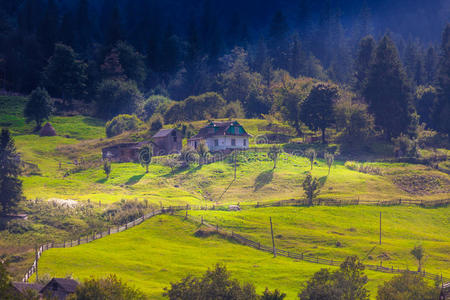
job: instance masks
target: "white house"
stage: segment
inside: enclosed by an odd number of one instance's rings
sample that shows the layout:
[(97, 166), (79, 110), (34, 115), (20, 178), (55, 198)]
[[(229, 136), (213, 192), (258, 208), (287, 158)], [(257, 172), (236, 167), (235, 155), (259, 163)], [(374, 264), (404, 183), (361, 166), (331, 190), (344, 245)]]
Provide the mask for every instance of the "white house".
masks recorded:
[(229, 121), (227, 122), (212, 122), (206, 126), (200, 129), (199, 133), (188, 140), (188, 145), (194, 148), (197, 148), (200, 142), (205, 141), (210, 151), (214, 152), (229, 149), (247, 149), (249, 146), (249, 138), (251, 137), (237, 121)]

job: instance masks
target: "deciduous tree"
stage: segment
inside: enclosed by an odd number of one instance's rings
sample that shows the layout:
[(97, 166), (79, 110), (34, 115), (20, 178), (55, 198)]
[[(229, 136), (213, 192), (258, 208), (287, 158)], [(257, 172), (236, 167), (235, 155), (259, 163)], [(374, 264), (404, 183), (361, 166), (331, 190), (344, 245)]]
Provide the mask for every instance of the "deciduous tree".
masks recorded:
[(36, 125), (36, 129), (40, 129), (43, 121), (48, 120), (53, 110), (53, 108), (50, 97), (45, 89), (39, 87), (32, 92), (26, 105), (24, 111), (24, 115), (27, 122), (35, 121)]

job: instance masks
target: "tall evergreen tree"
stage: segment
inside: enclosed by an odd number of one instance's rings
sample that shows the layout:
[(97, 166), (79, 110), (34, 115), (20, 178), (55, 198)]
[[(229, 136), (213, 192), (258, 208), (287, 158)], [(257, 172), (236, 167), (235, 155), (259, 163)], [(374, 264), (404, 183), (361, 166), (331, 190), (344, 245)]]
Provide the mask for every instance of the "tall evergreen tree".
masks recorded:
[(105, 36), (105, 42), (106, 46), (111, 46), (117, 43), (118, 41), (123, 39), (123, 35), (121, 22), (121, 18), (120, 11), (118, 6), (117, 1), (114, 1), (113, 7), (109, 21), (107, 24), (107, 30)]
[(433, 118), (436, 125), (436, 129), (444, 133), (448, 134), (450, 141), (450, 22), (444, 30), (442, 39), (441, 52), (441, 57), (438, 78), (437, 100), (434, 106)]
[(297, 77), (304, 73), (305, 67), (305, 62), (306, 58), (304, 53), (302, 49), (300, 39), (298, 34), (295, 34), (292, 39), (289, 52), (289, 65), (288, 63), (289, 68), (288, 70), (292, 76)]
[(46, 58), (51, 55), (54, 48), (54, 45), (58, 37), (59, 19), (58, 8), (54, 0), (48, 0), (46, 11), (38, 29), (38, 36), (39, 40), (42, 44)]
[(430, 46), (427, 51), (425, 58), (424, 66), (425, 70), (425, 80), (427, 84), (432, 85), (435, 83), (437, 76), (437, 71), (438, 61), (439, 59), (436, 51), (434, 47)]
[(380, 126), (384, 131), (386, 138), (396, 137), (403, 133), (407, 133), (412, 121), (412, 114), (415, 112), (412, 104), (412, 89), (402, 65), (400, 61), (397, 49), (394, 43), (388, 35), (385, 35), (378, 44), (376, 51), (375, 59), (370, 70), (367, 84), (364, 90), (363, 94), (369, 105), (369, 109), (374, 115), (376, 125)]
[(23, 198), (22, 193), (22, 181), (18, 178), (20, 174), (20, 158), (16, 151), (15, 145), (8, 129), (2, 129), (0, 140), (0, 203), (1, 213), (6, 213), (12, 211), (17, 205), (19, 201)]
[(277, 68), (288, 69), (288, 51), (289, 47), (288, 42), (288, 36), (287, 36), (289, 28), (285, 17), (282, 11), (277, 11), (274, 16), (270, 25), (269, 32), (269, 48), (270, 54), (273, 59), (274, 65)]
[(75, 49), (79, 52), (84, 52), (92, 40), (92, 26), (91, 21), (89, 15), (89, 7), (88, 0), (79, 0), (79, 1), (76, 13), (75, 24), (75, 35), (74, 40)]
[(355, 91), (359, 92), (363, 91), (368, 79), (369, 73), (371, 66), (374, 61), (375, 55), (376, 42), (372, 36), (367, 36), (360, 41), (355, 61), (355, 67), (354, 82), (353, 86)]

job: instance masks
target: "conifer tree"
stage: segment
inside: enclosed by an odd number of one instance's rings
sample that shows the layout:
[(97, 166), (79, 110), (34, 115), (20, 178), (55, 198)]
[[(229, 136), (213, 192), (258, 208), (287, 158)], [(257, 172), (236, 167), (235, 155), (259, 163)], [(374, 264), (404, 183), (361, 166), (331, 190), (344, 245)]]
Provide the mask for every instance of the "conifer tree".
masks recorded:
[(353, 86), (355, 91), (362, 92), (367, 82), (371, 65), (374, 62), (376, 43), (372, 36), (367, 36), (360, 41), (355, 61), (355, 67), (354, 82)]
[(18, 178), (20, 174), (20, 158), (16, 151), (15, 145), (8, 129), (2, 129), (0, 139), (0, 210), (1, 213), (6, 213), (12, 211), (17, 205), (19, 201), (23, 198), (22, 193), (22, 181)]
[(414, 110), (412, 103), (412, 89), (399, 58), (397, 49), (394, 43), (388, 35), (385, 35), (378, 44), (376, 51), (374, 62), (371, 67), (367, 85), (364, 90), (363, 94), (369, 105), (369, 111), (374, 114), (376, 124), (383, 129), (387, 140), (398, 136), (402, 133), (407, 133), (412, 121), (412, 117)]
[(436, 129), (444, 133), (448, 134), (450, 140), (450, 70), (450, 22), (446, 27), (444, 31), (442, 39), (441, 52), (441, 58), (438, 77), (438, 81), (437, 98), (436, 102), (434, 106), (433, 118), (436, 125)]

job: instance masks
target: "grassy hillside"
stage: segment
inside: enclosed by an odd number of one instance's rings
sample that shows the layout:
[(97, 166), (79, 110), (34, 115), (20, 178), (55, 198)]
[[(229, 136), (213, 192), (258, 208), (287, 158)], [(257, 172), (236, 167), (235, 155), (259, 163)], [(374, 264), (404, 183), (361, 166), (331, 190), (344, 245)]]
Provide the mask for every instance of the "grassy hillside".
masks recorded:
[[(86, 278), (92, 276), (103, 276), (109, 273), (116, 273), (120, 277), (142, 289), (153, 299), (162, 298), (163, 288), (189, 274), (199, 275), (214, 264), (218, 262), (225, 263), (237, 279), (255, 283), (258, 292), (262, 292), (266, 286), (272, 289), (278, 288), (287, 293), (289, 299), (295, 299), (302, 283), (324, 266), (280, 257), (275, 259), (269, 254), (236, 244), (215, 236), (204, 238), (200, 238), (193, 236), (198, 226), (175, 216), (160, 216), (151, 219), (140, 225), (127, 231), (98, 240), (92, 243), (65, 249), (53, 249), (44, 253), (39, 264), (40, 275), (47, 273), (53, 276), (65, 276), (70, 274), (78, 279)], [(367, 271), (370, 280), (369, 287), (373, 296), (379, 283), (390, 278), (390, 274)]]
[[(265, 245), (271, 245), (269, 217), (273, 220), (277, 247), (295, 252), (315, 255), (326, 258), (343, 260), (350, 255), (358, 255), (368, 264), (379, 264), (382, 260), (384, 266), (417, 269), (417, 263), (410, 253), (414, 246), (421, 244), (425, 249), (424, 269), (429, 272), (450, 277), (450, 208), (426, 209), (415, 207), (385, 207), (363, 206), (329, 207), (285, 207), (250, 209), (238, 212), (216, 211), (192, 211), (191, 215), (199, 217), (203, 216), (204, 220), (217, 224), (223, 228), (239, 233)], [(382, 245), (379, 245), (379, 215), (382, 211)]]

